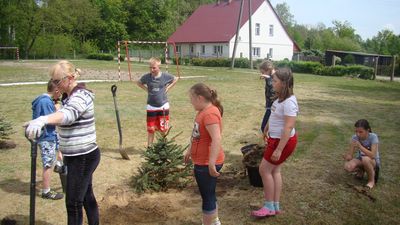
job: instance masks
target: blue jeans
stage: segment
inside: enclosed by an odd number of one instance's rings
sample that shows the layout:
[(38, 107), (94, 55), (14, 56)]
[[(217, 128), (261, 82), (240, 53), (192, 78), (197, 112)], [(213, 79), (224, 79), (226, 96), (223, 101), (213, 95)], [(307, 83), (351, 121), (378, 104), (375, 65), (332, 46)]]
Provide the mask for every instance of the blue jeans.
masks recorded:
[(261, 132), (263, 133), (268, 121), (271, 114), (271, 107), (268, 107), (265, 112), (261, 125)]
[(68, 225), (81, 225), (83, 220), (82, 209), (82, 205), (85, 209), (88, 220), (88, 224), (91, 225), (99, 224), (99, 212), (97, 202), (92, 189), (92, 176), (100, 161), (100, 151), (97, 147), (97, 149), (85, 155), (73, 156), (65, 156), (64, 161), (68, 171), (67, 176), (66, 199), (66, 205), (68, 217)]
[[(217, 179), (216, 177), (212, 177), (209, 173), (208, 165), (195, 165), (194, 168), (194, 173), (195, 177), (202, 199), (202, 209), (204, 214), (212, 214), (215, 212), (216, 208), (216, 202), (217, 202), (215, 190), (216, 188), (216, 183)], [(222, 164), (220, 165), (216, 165), (216, 170), (219, 172), (223, 165)]]

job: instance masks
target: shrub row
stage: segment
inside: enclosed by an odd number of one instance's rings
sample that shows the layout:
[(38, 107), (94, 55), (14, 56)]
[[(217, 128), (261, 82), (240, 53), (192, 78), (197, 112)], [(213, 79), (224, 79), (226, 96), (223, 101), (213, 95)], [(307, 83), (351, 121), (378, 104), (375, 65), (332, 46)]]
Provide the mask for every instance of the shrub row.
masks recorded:
[(356, 76), (363, 79), (372, 79), (374, 72), (373, 68), (360, 65), (343, 66), (339, 65), (340, 66), (336, 66), (326, 67), (324, 66), (316, 69), (314, 72), (316, 74), (330, 76), (342, 76), (347, 75)]
[[(230, 67), (231, 65), (231, 59), (225, 58), (192, 58), (191, 63), (191, 64), (195, 66), (214, 67)], [(249, 68), (250, 64), (250, 61), (246, 58), (237, 58), (239, 59), (235, 59), (235, 62), (234, 67), (237, 68)], [(253, 67), (254, 67), (258, 64), (254, 62)]]
[(91, 59), (102, 60), (111, 61), (113, 60), (113, 56), (112, 54), (98, 53), (92, 53), (94, 54), (89, 54), (87, 57), (87, 59)]
[(275, 62), (275, 67), (287, 67), (291, 68), (293, 72), (302, 73), (307, 73), (328, 76), (346, 76), (344, 75), (356, 76), (363, 79), (372, 79), (374, 72), (373, 68), (360, 65), (340, 66), (342, 65), (334, 66), (323, 66), (321, 63), (317, 62), (293, 61), (284, 60)]

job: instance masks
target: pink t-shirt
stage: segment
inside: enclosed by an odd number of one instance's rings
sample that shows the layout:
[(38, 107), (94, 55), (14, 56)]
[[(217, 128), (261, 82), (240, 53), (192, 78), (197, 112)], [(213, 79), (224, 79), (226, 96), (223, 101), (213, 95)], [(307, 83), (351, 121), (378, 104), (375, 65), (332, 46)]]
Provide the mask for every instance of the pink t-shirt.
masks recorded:
[[(191, 155), (193, 163), (197, 165), (208, 165), (209, 161), (210, 149), (212, 140), (206, 128), (207, 125), (218, 124), (222, 133), (222, 120), (221, 115), (219, 110), (216, 106), (212, 105), (204, 109), (198, 113), (195, 119), (194, 127), (192, 132)], [(223, 164), (224, 160), (224, 153), (221, 145), (221, 147), (215, 165)]]

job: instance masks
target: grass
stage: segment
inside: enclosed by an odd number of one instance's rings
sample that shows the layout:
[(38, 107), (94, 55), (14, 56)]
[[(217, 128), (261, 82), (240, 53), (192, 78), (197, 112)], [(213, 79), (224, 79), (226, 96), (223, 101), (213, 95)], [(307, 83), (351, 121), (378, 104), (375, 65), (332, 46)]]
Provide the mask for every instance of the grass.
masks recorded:
[[(299, 134), (299, 141), (296, 153), (285, 165), (283, 170), (284, 184), (282, 203), (286, 212), (285, 216), (268, 219), (269, 224), (395, 224), (399, 222), (400, 204), (400, 151), (400, 141), (398, 137), (400, 124), (399, 114), (400, 104), (400, 83), (396, 82), (371, 81), (342, 77), (327, 77), (304, 74), (295, 74), (295, 93), (299, 101), (300, 111), (296, 127)], [(259, 127), (264, 111), (263, 81), (259, 80), (256, 71), (243, 69), (231, 70), (220, 68), (181, 67), (183, 76), (205, 76), (204, 78), (182, 79), (170, 93), (172, 133), (184, 132), (177, 139), (177, 143), (186, 144), (191, 133), (193, 120), (195, 114), (189, 102), (187, 92), (194, 83), (204, 82), (217, 89), (225, 109), (223, 133), (223, 146), (227, 155), (225, 170), (241, 169), (241, 148), (244, 142), (259, 142)], [(0, 202), (0, 219), (17, 210), (13, 210), (28, 200), (25, 193), (25, 199), (13, 201), (18, 192), (10, 190), (29, 183), (29, 146), (22, 134), (21, 125), (31, 117), (31, 100), (46, 89), (43, 85), (0, 87), (0, 113), (13, 123), (16, 133), (10, 137), (18, 144), (15, 150), (0, 151), (0, 194), (6, 201)], [(382, 167), (380, 180), (376, 188), (370, 192), (379, 200), (374, 202), (348, 188), (346, 183), (363, 184), (344, 173), (342, 155), (347, 149), (350, 138), (353, 133), (353, 123), (362, 117), (370, 121), (373, 131), (379, 135)], [(130, 154), (138, 155), (146, 142), (145, 117), (145, 93), (130, 82), (119, 82), (117, 96), (123, 132), (124, 144)], [(96, 125), (99, 144), (103, 155), (109, 155), (117, 148), (118, 138), (113, 102), (109, 83), (91, 83), (87, 86), (95, 92)], [(48, 68), (55, 61), (27, 61), (22, 63), (0, 62), (0, 83), (24, 81), (46, 81)], [(251, 201), (261, 202), (262, 194), (260, 189), (244, 197), (220, 199), (221, 214), (226, 215), (227, 224), (263, 224), (266, 220), (256, 221), (249, 219), (246, 206), (237, 205), (237, 209), (245, 212), (235, 213), (228, 211), (228, 206)], [(95, 72), (101, 73), (105, 71), (117, 74), (117, 64), (113, 62), (102, 62), (90, 60), (74, 61), (81, 69), (95, 71), (89, 75), (98, 78)], [(147, 71), (147, 65), (134, 63), (133, 67), (136, 73), (140, 74)], [(107, 175), (107, 184), (120, 182), (121, 177)], [(176, 69), (172, 65), (169, 72), (176, 73)], [(126, 61), (122, 67), (126, 76)]]

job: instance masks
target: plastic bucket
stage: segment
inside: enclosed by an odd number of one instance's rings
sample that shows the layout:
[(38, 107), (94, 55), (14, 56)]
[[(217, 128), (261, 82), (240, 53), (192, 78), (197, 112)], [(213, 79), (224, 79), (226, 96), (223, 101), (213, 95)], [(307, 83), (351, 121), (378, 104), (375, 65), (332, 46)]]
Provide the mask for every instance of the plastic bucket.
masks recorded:
[(259, 173), (259, 167), (254, 167), (246, 166), (248, 174), (250, 185), (251, 185), (255, 187), (263, 187), (262, 179)]

